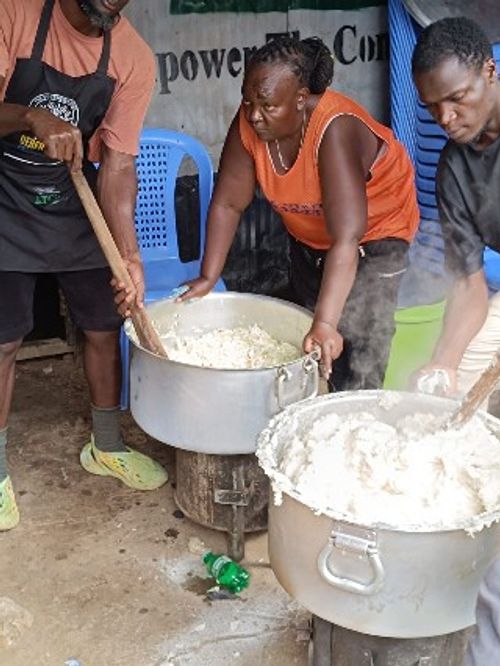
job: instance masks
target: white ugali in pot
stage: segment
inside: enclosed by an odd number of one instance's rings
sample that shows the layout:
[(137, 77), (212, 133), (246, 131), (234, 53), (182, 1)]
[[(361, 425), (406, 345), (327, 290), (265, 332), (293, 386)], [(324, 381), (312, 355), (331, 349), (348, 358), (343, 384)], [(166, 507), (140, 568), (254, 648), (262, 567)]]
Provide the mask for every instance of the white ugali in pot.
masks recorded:
[[(130, 376), (130, 409), (135, 420), (144, 431), (162, 442), (187, 450), (207, 454), (245, 454), (255, 452), (257, 436), (271, 418), (291, 403), (316, 395), (319, 381), (318, 363), (308, 354), (286, 364), (258, 369), (218, 369), (188, 365), (157, 356), (142, 348), (135, 337), (132, 324), (127, 321), (125, 329), (131, 345)], [(170, 300), (159, 301), (147, 306), (148, 312), (161, 336), (174, 326), (178, 336), (204, 333), (219, 328), (247, 327), (256, 324), (277, 340), (291, 343), (301, 350), (304, 337), (312, 324), (312, 314), (307, 310), (285, 301), (267, 296), (227, 292), (210, 294), (200, 299), (177, 304)]]
[[(330, 622), (361, 633), (396, 638), (417, 638), (441, 635), (466, 628), (475, 622), (474, 610), (479, 584), (488, 565), (500, 550), (500, 507), (492, 513), (475, 517), (467, 523), (437, 530), (406, 530), (400, 526), (383, 524), (367, 525), (357, 524), (332, 508), (320, 514), (314, 512), (278, 469), (284, 446), (293, 436), (297, 424), (306, 429), (317, 419), (332, 412), (342, 415), (371, 411), (377, 419), (390, 423), (407, 414), (422, 412), (441, 414), (457, 405), (455, 401), (422, 394), (389, 392), (395, 398), (393, 407), (381, 406), (381, 398), (389, 393), (383, 391), (359, 391), (333, 394), (297, 403), (275, 418), (259, 437), (257, 451), (259, 461), (277, 489), (283, 491), (281, 504), (269, 503), (269, 550), (272, 569), (286, 591), (312, 613)], [(480, 417), (496, 435), (500, 431), (500, 420), (481, 412)]]

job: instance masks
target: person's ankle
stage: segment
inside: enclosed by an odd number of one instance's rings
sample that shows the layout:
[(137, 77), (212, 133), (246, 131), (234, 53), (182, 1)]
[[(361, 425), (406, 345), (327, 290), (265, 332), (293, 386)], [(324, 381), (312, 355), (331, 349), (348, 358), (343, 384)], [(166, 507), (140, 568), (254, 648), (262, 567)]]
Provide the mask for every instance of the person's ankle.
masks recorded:
[(108, 408), (102, 408), (92, 405), (91, 408), (94, 443), (95, 448), (99, 451), (112, 453), (123, 452), (127, 450), (120, 433), (120, 410), (119, 406)]
[(0, 484), (7, 478), (8, 474), (6, 455), (7, 435), (7, 427), (5, 427), (0, 429)]

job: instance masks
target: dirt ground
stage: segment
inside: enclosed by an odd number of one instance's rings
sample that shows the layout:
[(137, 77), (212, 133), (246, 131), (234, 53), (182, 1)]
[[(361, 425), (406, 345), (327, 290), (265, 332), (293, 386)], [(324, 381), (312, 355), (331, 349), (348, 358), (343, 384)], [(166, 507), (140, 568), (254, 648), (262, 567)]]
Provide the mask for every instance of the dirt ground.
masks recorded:
[[(235, 599), (208, 600), (206, 592), (211, 583), (206, 580), (200, 556), (201, 542), (216, 552), (225, 550), (225, 534), (196, 525), (176, 510), (171, 482), (156, 492), (144, 493), (130, 490), (116, 480), (91, 476), (79, 466), (78, 453), (89, 437), (88, 400), (81, 370), (71, 356), (18, 363), (15, 395), (9, 434), (8, 459), (21, 513), (21, 524), (17, 529), (0, 535), (0, 666), (226, 666), (307, 665), (309, 615), (280, 588), (268, 564), (265, 533), (247, 537), (245, 565), (253, 575), (250, 588)], [(149, 438), (124, 414), (124, 432), (128, 443), (152, 455), (165, 465), (174, 483), (174, 450)]]

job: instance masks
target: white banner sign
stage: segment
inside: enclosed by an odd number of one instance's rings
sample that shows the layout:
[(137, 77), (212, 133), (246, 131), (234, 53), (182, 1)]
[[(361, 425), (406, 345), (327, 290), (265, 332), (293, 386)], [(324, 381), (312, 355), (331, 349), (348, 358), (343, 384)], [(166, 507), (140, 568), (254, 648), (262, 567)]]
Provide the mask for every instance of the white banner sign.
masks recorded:
[(328, 9), (293, 9), (286, 11), (239, 12), (229, 11), (208, 12), (197, 7), (195, 0), (171, 0), (170, 10), (167, 0), (148, 0), (148, 3), (130, 3), (127, 16), (155, 52), (157, 64), (157, 86), (145, 125), (179, 130), (195, 136), (205, 144), (217, 163), (227, 129), (238, 107), (245, 61), (254, 49), (262, 45), (274, 35), (289, 32), (302, 38), (319, 35), (333, 52), (335, 59), (335, 73), (333, 87), (358, 101), (382, 122), (388, 122), (388, 58), (387, 11), (385, 6), (374, 6), (348, 10)]

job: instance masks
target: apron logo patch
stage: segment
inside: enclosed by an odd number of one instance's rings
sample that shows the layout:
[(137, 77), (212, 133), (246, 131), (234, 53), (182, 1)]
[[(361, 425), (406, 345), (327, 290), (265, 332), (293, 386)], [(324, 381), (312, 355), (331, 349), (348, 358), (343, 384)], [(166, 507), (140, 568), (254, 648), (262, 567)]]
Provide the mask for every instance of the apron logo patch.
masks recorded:
[(42, 108), (49, 111), (58, 118), (71, 124), (76, 127), (78, 126), (80, 115), (79, 107), (75, 100), (59, 94), (51, 93), (41, 93), (30, 101), (29, 106), (35, 108)]
[(26, 148), (30, 150), (42, 152), (44, 151), (45, 147), (44, 143), (39, 140), (35, 137), (29, 136), (22, 133), (19, 140), (19, 146)]
[(34, 187), (35, 197), (32, 203), (36, 206), (41, 207), (45, 207), (53, 205), (60, 201), (61, 197), (61, 192), (53, 187)]

